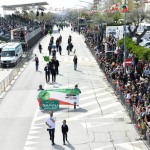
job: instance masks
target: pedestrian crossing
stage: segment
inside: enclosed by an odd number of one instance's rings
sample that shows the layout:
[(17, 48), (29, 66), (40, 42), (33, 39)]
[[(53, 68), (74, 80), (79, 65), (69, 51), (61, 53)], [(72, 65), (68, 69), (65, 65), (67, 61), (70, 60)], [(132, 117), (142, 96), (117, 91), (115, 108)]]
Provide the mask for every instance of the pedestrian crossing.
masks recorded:
[[(114, 124), (115, 124), (115, 122), (111, 123), (109, 120), (108, 123), (105, 119), (106, 122), (101, 122), (95, 123), (93, 126), (93, 121), (88, 121), (91, 120), (98, 120), (106, 118), (111, 120), (112, 117), (112, 119), (120, 117), (124, 117), (124, 112), (122, 112), (122, 115), (119, 111), (119, 109), (112, 113), (105, 116), (104, 116), (101, 114), (101, 110), (103, 110), (103, 111), (106, 110), (110, 112), (112, 107), (113, 108), (119, 107), (120, 103), (118, 102), (116, 102), (116, 100), (115, 96), (110, 97), (111, 94), (108, 92), (104, 92), (104, 89), (102, 88), (98, 88), (91, 90), (88, 89), (90, 88), (86, 86), (82, 86), (84, 87), (81, 87), (83, 95), (81, 93), (82, 98), (80, 98), (80, 108), (77, 108), (77, 113), (73, 108), (73, 106), (61, 106), (59, 107), (63, 108), (58, 111), (54, 112), (54, 116), (55, 115), (57, 119), (56, 126), (56, 130), (59, 130), (59, 125), (63, 119), (66, 119), (68, 124), (72, 124), (72, 122), (81, 122), (80, 125), (81, 127), (85, 128), (85, 127), (90, 129), (98, 127), (107, 126)], [(37, 111), (33, 120), (26, 143), (25, 144), (24, 150), (30, 150), (39, 149), (39, 143), (43, 137), (42, 136), (48, 137), (46, 130), (45, 120), (48, 115), (47, 113), (43, 112), (41, 112), (38, 108)], [(95, 95), (93, 98), (93, 96), (95, 93), (96, 90), (99, 94), (96, 94), (97, 97), (101, 95), (106, 96), (104, 97), (103, 97), (97, 101), (95, 99)], [(109, 103), (105, 105), (102, 105), (101, 109), (98, 107), (97, 108), (97, 103), (104, 104), (102, 103), (106, 103), (106, 101), (109, 101)], [(95, 119), (93, 115), (97, 115), (95, 114), (99, 113), (99, 117), (98, 117)], [(90, 92), (90, 95), (83, 94), (85, 89), (86, 93)], [(90, 122), (85, 125), (84, 123), (84, 120), (88, 120), (86, 121)], [(90, 98), (91, 100), (92, 101), (88, 102), (85, 100), (87, 99)], [(81, 113), (78, 113), (78, 110), (81, 110)], [(86, 110), (86, 112), (82, 112), (82, 110)], [(70, 117), (67, 117), (68, 114), (70, 114)], [(56, 144), (57, 142), (57, 136), (56, 138)], [(47, 143), (48, 142), (47, 140), (49, 139), (46, 139)], [(42, 130), (45, 129), (44, 131)], [(101, 148), (104, 149), (106, 148)], [(73, 110), (73, 114), (72, 112)]]

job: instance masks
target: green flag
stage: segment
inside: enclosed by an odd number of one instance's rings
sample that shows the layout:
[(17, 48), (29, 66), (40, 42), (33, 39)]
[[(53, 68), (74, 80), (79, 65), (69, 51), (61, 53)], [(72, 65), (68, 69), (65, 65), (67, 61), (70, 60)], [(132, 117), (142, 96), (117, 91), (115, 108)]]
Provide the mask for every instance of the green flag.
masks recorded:
[(42, 56), (44, 57), (44, 61), (47, 62), (49, 62), (49, 56)]

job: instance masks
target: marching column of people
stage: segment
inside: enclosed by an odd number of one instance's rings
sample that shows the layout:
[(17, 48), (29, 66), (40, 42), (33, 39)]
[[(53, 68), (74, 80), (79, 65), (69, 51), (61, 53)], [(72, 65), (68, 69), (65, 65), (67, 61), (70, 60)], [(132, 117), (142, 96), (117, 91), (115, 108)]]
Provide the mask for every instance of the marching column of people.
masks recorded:
[[(55, 44), (57, 45), (54, 45), (54, 38), (52, 35), (50, 38), (49, 45), (48, 43), (48, 48), (49, 56), (52, 56), (51, 60), (48, 62), (44, 68), (45, 73), (45, 77), (46, 83), (51, 83), (49, 82), (56, 83), (56, 76), (59, 75), (59, 62), (56, 58), (56, 56), (58, 51), (61, 56), (62, 52), (62, 49), (61, 44), (62, 40), (62, 36), (60, 35), (56, 40)], [(72, 53), (73, 46), (72, 41), (72, 37), (73, 36), (69, 35), (67, 43), (68, 44), (67, 47), (68, 55), (69, 55), (71, 51)], [(74, 70), (77, 70), (77, 65), (78, 59), (76, 54), (76, 50), (75, 49), (73, 53), (74, 55), (73, 59), (74, 65)], [(39, 59), (35, 53), (35, 61), (36, 71), (38, 71), (39, 65)], [(42, 49), (43, 49), (41, 44), (39, 42), (38, 49), (39, 47), (39, 52), (42, 53)], [(51, 82), (50, 80), (51, 78)]]
[[(56, 83), (56, 78), (58, 74), (59, 76), (59, 62), (56, 58), (57, 52), (61, 55), (62, 53), (62, 49), (61, 44), (62, 40), (62, 36), (61, 35), (56, 39), (55, 46), (54, 43), (54, 39), (53, 35), (50, 39), (48, 46), (48, 50), (49, 56), (47, 56), (48, 59), (46, 60), (44, 59), (47, 63), (44, 68), (45, 76), (46, 83)], [(52, 111), (48, 117), (47, 116), (46, 122), (45, 122), (47, 126), (47, 130), (49, 134), (50, 138), (50, 140), (52, 143), (52, 145), (55, 145), (55, 129), (56, 119), (53, 115), (53, 113)], [(62, 136), (62, 140), (64, 145), (66, 144), (66, 140), (69, 144), (67, 134), (69, 130), (67, 123), (66, 125), (66, 120), (63, 120), (61, 127)], [(72, 39), (72, 38), (70, 35), (67, 42), (67, 54), (69, 55), (73, 48)], [(77, 68), (77, 65), (78, 59), (76, 54), (76, 50), (75, 49), (73, 53), (74, 55), (73, 59), (74, 65), (74, 70), (78, 69)], [(39, 63), (39, 59), (36, 54), (35, 57), (36, 72), (37, 70), (38, 72)], [(42, 49), (43, 49), (41, 44), (39, 43), (38, 49), (39, 47), (39, 52), (42, 53)], [(41, 84), (40, 83), (38, 91), (44, 90)], [(79, 90), (78, 85), (75, 85), (75, 89), (78, 89), (81, 94), (80, 88)], [(50, 58), (51, 55), (51, 60)], [(78, 104), (77, 106), (79, 106)]]

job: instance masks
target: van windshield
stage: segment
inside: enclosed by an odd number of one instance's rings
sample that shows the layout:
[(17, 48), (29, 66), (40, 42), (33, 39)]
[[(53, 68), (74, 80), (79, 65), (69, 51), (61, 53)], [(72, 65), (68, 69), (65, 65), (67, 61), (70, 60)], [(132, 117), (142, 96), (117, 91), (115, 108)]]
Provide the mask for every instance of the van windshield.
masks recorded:
[(2, 51), (1, 53), (1, 57), (11, 57), (15, 56), (15, 51)]

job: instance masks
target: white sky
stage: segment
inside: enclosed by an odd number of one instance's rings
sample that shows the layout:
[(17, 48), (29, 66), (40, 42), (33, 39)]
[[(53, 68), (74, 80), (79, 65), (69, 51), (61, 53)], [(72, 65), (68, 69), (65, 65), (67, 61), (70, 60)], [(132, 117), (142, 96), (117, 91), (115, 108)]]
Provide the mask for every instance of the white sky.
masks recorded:
[[(90, 5), (88, 3), (80, 2), (80, 0), (43, 0), (44, 1), (47, 1), (49, 3), (49, 7), (60, 8), (64, 8), (62, 7), (67, 8), (71, 8), (80, 7), (75, 5), (79, 5), (86, 6)], [(37, 2), (41, 2), (43, 1), (42, 0), (27, 0), (23, 1), (19, 0), (0, 0), (0, 6), (3, 5), (12, 5), (19, 4)], [(84, 0), (82, 1), (89, 2), (93, 2), (93, 0)]]

